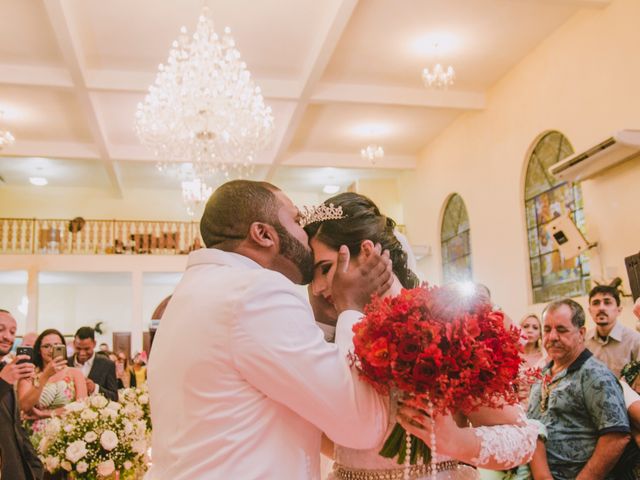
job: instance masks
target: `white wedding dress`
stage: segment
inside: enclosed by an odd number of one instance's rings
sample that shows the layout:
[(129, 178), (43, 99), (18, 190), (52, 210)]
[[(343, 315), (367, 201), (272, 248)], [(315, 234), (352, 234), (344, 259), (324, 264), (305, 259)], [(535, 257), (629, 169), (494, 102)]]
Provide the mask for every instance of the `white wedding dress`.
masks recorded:
[[(540, 423), (527, 419), (523, 411), (520, 419), (524, 421), (524, 426), (510, 425), (499, 425), (488, 427), (475, 427), (475, 434), (481, 438), (481, 450), (479, 455), (478, 464), (482, 465), (492, 457), (500, 462), (515, 466), (528, 462), (535, 449)], [(404, 480), (404, 467), (392, 459), (381, 457), (378, 453), (384, 444), (380, 444), (377, 448), (369, 450), (355, 450), (336, 445), (334, 453), (335, 462), (327, 480)], [(458, 462), (450, 458), (438, 455), (436, 437), (436, 456), (430, 467), (416, 465), (409, 479), (414, 480), (476, 480), (480, 478), (479, 473), (476, 468)], [(395, 424), (396, 401), (391, 401), (390, 416), (390, 423), (387, 433), (389, 435)], [(435, 478), (427, 468), (436, 468)]]

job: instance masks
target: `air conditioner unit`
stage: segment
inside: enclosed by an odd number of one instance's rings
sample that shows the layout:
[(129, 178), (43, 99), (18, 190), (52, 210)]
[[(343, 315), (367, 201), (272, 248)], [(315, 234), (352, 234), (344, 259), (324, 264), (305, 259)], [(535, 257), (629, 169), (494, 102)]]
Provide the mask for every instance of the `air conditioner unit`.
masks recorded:
[(640, 130), (625, 129), (617, 132), (611, 137), (584, 152), (573, 155), (551, 166), (548, 171), (554, 176), (565, 181), (578, 182), (589, 178), (600, 172), (617, 164), (640, 155)]

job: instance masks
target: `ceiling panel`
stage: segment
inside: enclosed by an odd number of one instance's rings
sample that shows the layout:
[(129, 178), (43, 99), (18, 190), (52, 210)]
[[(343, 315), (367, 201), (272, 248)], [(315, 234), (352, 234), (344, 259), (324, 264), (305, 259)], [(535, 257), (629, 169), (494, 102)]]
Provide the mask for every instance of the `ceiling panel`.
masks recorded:
[(421, 87), (421, 72), (424, 67), (438, 62), (452, 64), (456, 70), (456, 89), (482, 91), (497, 81), (524, 56), (580, 8), (579, 2), (491, 0), (368, 0), (359, 3), (323, 77), (323, 81), (416, 87)]
[(436, 135), (460, 114), (459, 110), (353, 104), (330, 104), (328, 105), (313, 105), (308, 108), (297, 132), (291, 147), (293, 151), (307, 150), (359, 154), (360, 149), (373, 142), (382, 145), (388, 155), (415, 155)]
[(63, 61), (53, 34), (43, 2), (35, 0), (1, 0), (0, 5), (0, 62), (11, 64), (32, 64), (37, 63), (49, 66), (60, 66)]
[(91, 140), (91, 136), (86, 119), (81, 110), (74, 92), (54, 89), (35, 87), (0, 85), (0, 109), (5, 111), (3, 127), (9, 129), (16, 138), (17, 142), (21, 140), (44, 141), (69, 141), (86, 142)]
[(402, 173), (402, 170), (392, 169), (372, 168), (366, 169), (323, 167), (280, 167), (274, 176), (272, 183), (286, 191), (303, 191), (318, 194), (321, 198), (328, 198), (334, 194), (324, 194), (322, 190), (325, 185), (336, 185), (340, 187), (340, 192), (344, 192), (353, 182), (363, 179), (398, 179)]
[(240, 53), (254, 75), (275, 77), (296, 76), (300, 74), (306, 62), (309, 49), (313, 43), (328, 5), (335, 2), (303, 0), (285, 2), (281, 0), (214, 0), (206, 2), (199, 0), (138, 0), (134, 2), (127, 0), (91, 0), (74, 2), (77, 18), (77, 27), (81, 34), (87, 65), (91, 68), (101, 68), (121, 70), (156, 71), (158, 64), (166, 62), (171, 44), (177, 38), (181, 26), (185, 26), (191, 35), (195, 29), (198, 15), (204, 4), (209, 5), (217, 32), (221, 33), (225, 25), (230, 27)]
[[(108, 189), (110, 185), (108, 177), (102, 164), (99, 160), (84, 160), (58, 159), (35, 157), (0, 157), (0, 174), (8, 185), (19, 186), (30, 186), (29, 177), (45, 177), (51, 187), (86, 187), (104, 189)], [(35, 189), (48, 187), (31, 187)]]
[[(161, 189), (172, 190), (180, 190), (182, 181), (190, 177), (191, 170), (189, 164), (175, 164), (175, 168), (171, 169), (169, 173), (164, 173), (159, 170), (156, 162), (144, 161), (120, 161), (119, 168), (125, 188)], [(267, 166), (260, 166), (256, 165), (250, 178), (256, 180), (263, 179), (268, 168)], [(206, 178), (207, 183), (214, 188), (224, 181), (219, 178)]]

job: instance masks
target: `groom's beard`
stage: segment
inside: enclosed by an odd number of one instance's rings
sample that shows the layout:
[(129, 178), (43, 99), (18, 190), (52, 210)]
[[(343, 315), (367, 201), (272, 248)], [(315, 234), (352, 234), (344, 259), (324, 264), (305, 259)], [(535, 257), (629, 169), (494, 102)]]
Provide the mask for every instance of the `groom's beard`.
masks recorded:
[(280, 245), (280, 249), (279, 253), (284, 257), (296, 265), (302, 277), (301, 285), (309, 284), (313, 278), (313, 254), (310, 248), (306, 247), (298, 240), (289, 233), (285, 228), (280, 225), (273, 225), (279, 237)]

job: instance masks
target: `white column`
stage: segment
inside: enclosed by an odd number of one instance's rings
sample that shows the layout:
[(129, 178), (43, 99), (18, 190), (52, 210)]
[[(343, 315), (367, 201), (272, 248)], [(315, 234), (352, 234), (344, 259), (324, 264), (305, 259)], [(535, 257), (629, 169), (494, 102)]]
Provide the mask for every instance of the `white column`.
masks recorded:
[(132, 273), (132, 307), (131, 330), (131, 342), (132, 354), (142, 351), (143, 339), (143, 301), (143, 272), (135, 269)]
[(30, 332), (38, 332), (38, 300), (39, 302), (38, 290), (39, 286), (38, 281), (38, 268), (32, 266), (28, 268), (27, 290), (28, 308), (26, 318), (26, 325), (25, 333)]

